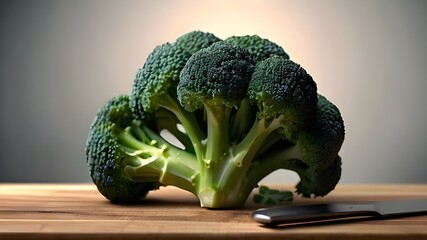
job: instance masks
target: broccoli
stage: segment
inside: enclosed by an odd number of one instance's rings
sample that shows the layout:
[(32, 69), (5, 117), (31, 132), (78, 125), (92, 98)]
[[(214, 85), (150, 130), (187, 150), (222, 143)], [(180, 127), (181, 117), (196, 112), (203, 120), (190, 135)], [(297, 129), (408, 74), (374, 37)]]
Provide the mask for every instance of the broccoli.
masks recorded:
[(146, 195), (150, 190), (157, 189), (160, 185), (155, 181), (134, 182), (125, 175), (123, 170), (128, 164), (125, 160), (128, 156), (119, 148), (119, 139), (118, 134), (120, 134), (124, 128), (130, 126), (133, 120), (132, 113), (129, 106), (129, 97), (125, 96), (112, 99), (99, 110), (95, 119), (91, 127), (91, 131), (87, 141), (87, 146), (86, 150), (87, 162), (91, 176), (99, 191), (107, 198), (114, 202), (136, 202)]
[(179, 46), (180, 47), (189, 53), (193, 54), (204, 48), (208, 47), (214, 43), (219, 41), (222, 39), (220, 39), (213, 34), (211, 33), (199, 31), (192, 31), (180, 37), (175, 41), (175, 45)]
[[(184, 111), (176, 99), (176, 88), (179, 78), (180, 72), (191, 55), (182, 48), (174, 44), (166, 43), (155, 48), (148, 57), (143, 67), (138, 72), (134, 81), (131, 98), (131, 104), (133, 112), (136, 118), (147, 118), (160, 109), (164, 109), (171, 112), (169, 120), (174, 123), (173, 115), (175, 116), (185, 129), (188, 135), (178, 138), (180, 141), (186, 141), (185, 138), (189, 138), (193, 144), (193, 148), (196, 152), (200, 152), (201, 147), (200, 142), (204, 137), (203, 132), (197, 127), (198, 123), (194, 115)], [(176, 125), (171, 124), (166, 126), (168, 131), (175, 132)]]
[(282, 47), (271, 41), (267, 39), (264, 39), (256, 35), (248, 35), (244, 36), (232, 36), (224, 40), (247, 50), (251, 55), (254, 61), (257, 63), (270, 57), (275, 55), (283, 57), (285, 59), (289, 59), (288, 54), (284, 51)]
[[(91, 132), (87, 142), (86, 155), (91, 177), (101, 193), (107, 198), (114, 202), (125, 203), (140, 201), (151, 190), (156, 189), (162, 185), (174, 185), (187, 190), (192, 190), (193, 182), (198, 179), (197, 162), (193, 155), (170, 144), (151, 129), (156, 128), (151, 123), (134, 119), (131, 110), (129, 96), (121, 96), (113, 98), (100, 109), (91, 127)], [(185, 160), (185, 164), (180, 163)]]
[(259, 186), (258, 190), (258, 194), (254, 194), (253, 201), (256, 204), (262, 204), (275, 205), (282, 204), (287, 202), (291, 202), (293, 199), (293, 194), (292, 192), (287, 190), (283, 191), (272, 189), (266, 186)]
[[(223, 41), (209, 33), (195, 31), (182, 36), (173, 43), (165, 43), (155, 48), (135, 77), (131, 94), (113, 98), (100, 109), (90, 129), (86, 150), (87, 161), (92, 179), (104, 196), (114, 202), (137, 202), (143, 199), (149, 191), (157, 189), (162, 186), (172, 185), (188, 191), (197, 196), (202, 207), (217, 209), (242, 207), (249, 195), (261, 179), (277, 169), (288, 169), (296, 172), (301, 180), (296, 186), (296, 192), (303, 197), (324, 196), (334, 189), (341, 176), (341, 159), (338, 154), (344, 139), (344, 123), (338, 108), (317, 92), (317, 85), (311, 76), (301, 66), (290, 59), (280, 46), (257, 36), (234, 36)], [(161, 134), (167, 130), (179, 143)]]
[(318, 94), (318, 100), (314, 118), (310, 125), (293, 133), (291, 138), (284, 138), (280, 139), (269, 148), (269, 154), (263, 153), (253, 163), (247, 173), (248, 185), (255, 187), (260, 180), (267, 174), (278, 169), (288, 169), (294, 171), (299, 175), (301, 180), (296, 187), (296, 191), (304, 197), (317, 196), (324, 196), (334, 189), (341, 176), (341, 158), (337, 156), (344, 139), (344, 124), (338, 108), (330, 102), (324, 97)]

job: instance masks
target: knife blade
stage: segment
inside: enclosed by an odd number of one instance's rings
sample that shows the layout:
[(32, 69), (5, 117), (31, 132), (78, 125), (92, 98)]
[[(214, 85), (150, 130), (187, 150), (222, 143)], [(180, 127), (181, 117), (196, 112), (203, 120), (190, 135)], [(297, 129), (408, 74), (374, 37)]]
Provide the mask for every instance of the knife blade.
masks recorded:
[(336, 203), (311, 205), (291, 206), (287, 206), (263, 208), (253, 211), (251, 214), (252, 219), (257, 222), (262, 224), (276, 226), (274, 225), (297, 223), (312, 222), (316, 221), (333, 220), (345, 219), (357, 217), (387, 217), (387, 218), (404, 216), (418, 214), (427, 214), (427, 199), (412, 199), (410, 200), (400, 200), (377, 202)]

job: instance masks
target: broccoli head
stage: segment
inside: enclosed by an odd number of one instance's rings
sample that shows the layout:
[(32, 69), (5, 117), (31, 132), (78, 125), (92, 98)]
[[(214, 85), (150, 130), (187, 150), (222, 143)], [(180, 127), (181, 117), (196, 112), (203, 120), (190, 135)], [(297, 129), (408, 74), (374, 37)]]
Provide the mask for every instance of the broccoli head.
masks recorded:
[(86, 148), (86, 155), (91, 177), (101, 193), (113, 202), (130, 202), (139, 201), (150, 191), (163, 186), (172, 185), (188, 191), (197, 196), (202, 207), (213, 208), (240, 208), (260, 180), (277, 169), (288, 169), (297, 173), (301, 180), (296, 186), (296, 192), (304, 197), (324, 196), (334, 189), (341, 176), (341, 158), (338, 154), (344, 140), (344, 122), (337, 107), (317, 92), (317, 86), (311, 75), (299, 64), (291, 60), (281, 47), (275, 43), (257, 36), (233, 36), (223, 41), (210, 33), (194, 31), (180, 37), (173, 43), (165, 43), (155, 48), (137, 74), (130, 95), (114, 98), (100, 109), (90, 130)]
[(313, 114), (315, 110), (317, 102), (317, 87), (311, 76), (299, 65), (292, 61), (281, 57), (274, 56), (265, 60), (258, 64), (256, 69), (252, 76), (248, 91), (248, 96), (254, 103), (258, 105), (260, 118), (274, 118), (281, 117), (287, 126), (304, 126)]
[[(148, 57), (143, 67), (138, 72), (133, 84), (131, 99), (131, 108), (136, 118), (147, 118), (160, 109), (163, 109), (171, 112), (169, 121), (174, 122), (176, 117), (187, 131), (187, 136), (180, 136), (180, 140), (186, 142), (191, 139), (192, 144), (191, 148), (200, 153), (201, 146), (197, 143), (204, 138), (204, 134), (198, 126), (198, 122), (194, 115), (187, 112), (179, 105), (176, 95), (176, 87), (179, 81), (179, 76), (182, 69), (191, 55), (191, 54), (176, 45), (167, 43), (156, 47)], [(172, 131), (176, 126), (170, 125), (168, 130)]]
[(199, 31), (192, 31), (180, 37), (175, 41), (175, 45), (179, 46), (180, 47), (186, 51), (192, 54), (193, 54), (197, 52), (203, 48), (209, 47), (211, 45), (216, 42), (220, 41), (222, 40), (217, 37), (211, 33)]
[[(300, 176), (301, 180), (296, 187), (298, 193), (305, 197), (316, 196), (323, 196), (332, 191), (338, 182), (341, 176), (341, 158), (337, 155), (344, 140), (344, 123), (338, 108), (324, 97), (319, 94), (318, 99), (317, 106), (314, 117), (310, 125), (298, 130), (291, 139), (285, 137), (277, 139), (276, 143), (270, 147), (268, 153), (262, 153), (254, 163), (248, 173), (248, 178), (254, 185), (268, 173), (277, 169), (288, 169), (296, 172)], [(261, 172), (258, 168), (262, 168)]]
[(123, 170), (126, 156), (120, 148), (119, 141), (116, 134), (131, 124), (132, 120), (132, 113), (129, 107), (129, 96), (121, 96), (112, 99), (99, 110), (91, 128), (87, 143), (86, 151), (87, 161), (91, 177), (98, 189), (105, 197), (113, 202), (134, 202), (138, 201), (146, 195), (151, 190), (159, 188), (159, 182), (142, 182), (138, 183), (130, 180)]
[(173, 98), (175, 98), (173, 89), (175, 89), (179, 79), (179, 75), (181, 71), (191, 54), (190, 54), (181, 48), (171, 44), (167, 43), (156, 47), (148, 57), (143, 67), (138, 72), (134, 81), (132, 92), (132, 107), (137, 117), (143, 118), (142, 113), (149, 112), (153, 112), (162, 107), (174, 109), (175, 107)]
[(241, 48), (225, 42), (217, 42), (207, 48), (201, 50), (194, 54), (187, 62), (181, 72), (181, 78), (177, 88), (178, 98), (182, 106), (188, 111), (193, 111), (200, 108), (206, 103), (213, 105), (232, 107), (238, 105), (242, 99), (246, 96), (246, 91), (253, 69), (253, 61), (248, 52)]
[(244, 36), (232, 36), (226, 39), (227, 42), (234, 44), (243, 48), (247, 50), (251, 55), (254, 61), (257, 63), (270, 57), (275, 55), (280, 56), (285, 59), (289, 59), (288, 54), (284, 51), (282, 47), (271, 41), (267, 39), (264, 39), (256, 35), (248, 35)]

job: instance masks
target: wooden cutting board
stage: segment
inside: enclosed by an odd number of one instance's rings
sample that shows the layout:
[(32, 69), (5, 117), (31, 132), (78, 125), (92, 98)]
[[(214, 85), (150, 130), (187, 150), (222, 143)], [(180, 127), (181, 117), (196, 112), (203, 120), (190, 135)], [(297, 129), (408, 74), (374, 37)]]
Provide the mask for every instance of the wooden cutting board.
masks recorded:
[[(93, 184), (0, 184), (0, 239), (116, 239), (162, 239), (166, 238), (177, 239), (208, 238), (225, 239), (229, 238), (262, 239), (397, 239), (427, 239), (427, 215), (385, 220), (368, 220), (309, 225), (285, 226), (273, 229), (264, 227), (252, 221), (249, 216), (251, 211), (262, 206), (254, 204), (249, 200), (243, 209), (231, 210), (211, 210), (200, 208), (197, 199), (191, 194), (173, 187), (166, 187), (149, 194), (145, 202), (137, 205), (113, 205), (100, 195)], [(355, 201), (373, 201), (397, 199), (427, 198), (427, 184), (419, 185), (340, 185), (326, 197), (313, 199), (302, 199), (296, 196), (292, 204), (310, 204)], [(283, 189), (293, 189), (293, 186), (274, 186)]]

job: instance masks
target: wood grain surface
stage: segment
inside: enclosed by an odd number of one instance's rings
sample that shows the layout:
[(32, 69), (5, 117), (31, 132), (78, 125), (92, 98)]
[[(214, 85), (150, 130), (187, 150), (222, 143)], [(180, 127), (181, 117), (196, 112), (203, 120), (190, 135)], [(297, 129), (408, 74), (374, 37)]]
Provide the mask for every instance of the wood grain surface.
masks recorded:
[[(427, 239), (427, 215), (383, 220), (364, 220), (321, 223), (302, 225), (288, 225), (273, 229), (261, 226), (250, 219), (250, 212), (260, 206), (248, 201), (243, 209), (231, 210), (209, 210), (200, 207), (196, 198), (191, 194), (173, 187), (167, 187), (151, 193), (142, 204), (132, 205), (116, 205), (109, 202), (98, 192), (93, 184), (0, 184), (0, 239), (166, 239), (187, 239), (198, 238), (221, 239), (233, 238), (258, 239), (397, 239)], [(291, 205), (342, 202), (427, 198), (427, 184), (418, 185), (340, 185), (325, 198), (301, 199), (296, 195)], [(293, 186), (274, 186), (283, 189), (293, 189)]]

